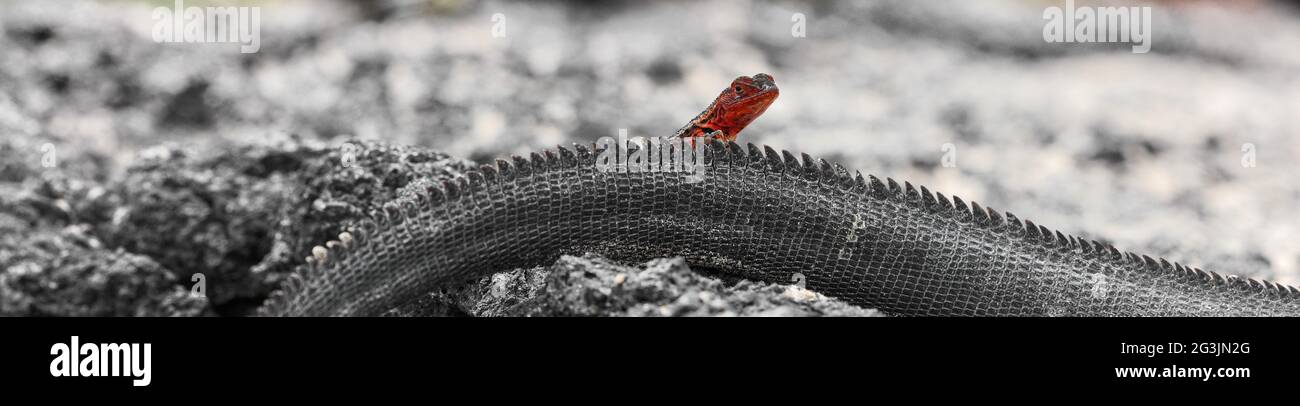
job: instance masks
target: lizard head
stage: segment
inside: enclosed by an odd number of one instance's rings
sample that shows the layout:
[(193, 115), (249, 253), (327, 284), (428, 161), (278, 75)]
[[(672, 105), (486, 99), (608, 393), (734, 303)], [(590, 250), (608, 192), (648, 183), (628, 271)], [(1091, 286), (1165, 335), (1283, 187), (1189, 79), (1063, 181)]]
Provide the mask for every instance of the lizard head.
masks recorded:
[(759, 73), (749, 77), (741, 76), (733, 80), (730, 88), (724, 91), (723, 95), (720, 99), (725, 106), (734, 111), (738, 108), (749, 111), (754, 111), (755, 118), (761, 113), (779, 96), (779, 89), (776, 85), (772, 76), (764, 73)]
[(764, 73), (759, 73), (749, 77), (742, 76), (736, 78), (728, 89), (724, 90), (717, 100), (715, 115), (710, 117), (711, 121), (707, 123), (703, 123), (700, 127), (722, 131), (724, 140), (734, 140), (741, 130), (765, 111), (779, 95), (779, 90), (774, 81), (773, 77)]

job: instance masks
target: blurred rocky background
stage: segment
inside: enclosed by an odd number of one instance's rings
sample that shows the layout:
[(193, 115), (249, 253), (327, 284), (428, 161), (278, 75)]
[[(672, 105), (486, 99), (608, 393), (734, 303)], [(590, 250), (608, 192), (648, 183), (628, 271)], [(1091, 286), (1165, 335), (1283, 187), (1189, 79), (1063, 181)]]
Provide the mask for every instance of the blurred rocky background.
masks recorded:
[[(0, 315), (247, 315), (310, 250), (367, 211), (428, 181), (447, 178), (495, 157), (618, 134), (668, 135), (698, 113), (734, 76), (771, 73), (783, 90), (780, 99), (739, 138), (825, 157), (862, 171), (921, 184), (1067, 232), (1111, 242), (1120, 247), (1222, 272), (1300, 284), (1300, 17), (1294, 3), (1263, 1), (1154, 1), (1150, 53), (1134, 54), (1128, 44), (1047, 43), (1042, 39), (1044, 9), (1062, 2), (1034, 0), (932, 1), (562, 1), (534, 2), (437, 0), (184, 2), (184, 6), (260, 6), (260, 51), (245, 55), (233, 44), (156, 43), (154, 7), (176, 7), (173, 1), (0, 1)], [(874, 314), (792, 287), (726, 284), (695, 276), (669, 260), (628, 267), (593, 258), (563, 258), (554, 266), (487, 277), (393, 312), (398, 315), (851, 315)], [(360, 153), (357, 165), (341, 166), (340, 146), (353, 139)], [(805, 36), (791, 35), (801, 20)]]

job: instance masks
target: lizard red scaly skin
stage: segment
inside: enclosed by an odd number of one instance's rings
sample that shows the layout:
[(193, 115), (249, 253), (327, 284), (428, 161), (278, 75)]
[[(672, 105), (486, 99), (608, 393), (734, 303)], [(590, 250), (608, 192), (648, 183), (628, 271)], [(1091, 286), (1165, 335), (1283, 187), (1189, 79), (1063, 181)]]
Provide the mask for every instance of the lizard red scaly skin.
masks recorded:
[(737, 77), (728, 88), (723, 90), (719, 96), (702, 112), (675, 133), (674, 137), (694, 138), (699, 137), (711, 137), (726, 141), (734, 141), (741, 130), (758, 117), (772, 104), (779, 94), (779, 90), (772, 76), (764, 73), (758, 73), (751, 77)]

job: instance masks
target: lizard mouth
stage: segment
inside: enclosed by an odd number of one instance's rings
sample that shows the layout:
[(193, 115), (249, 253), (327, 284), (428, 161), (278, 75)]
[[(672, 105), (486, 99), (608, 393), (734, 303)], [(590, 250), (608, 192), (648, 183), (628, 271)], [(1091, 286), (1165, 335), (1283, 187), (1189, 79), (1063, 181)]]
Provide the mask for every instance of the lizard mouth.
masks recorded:
[(741, 100), (749, 101), (760, 100), (769, 102), (775, 99), (779, 94), (779, 89), (773, 82), (767, 82), (769, 83), (761, 84), (755, 83), (755, 87), (759, 90)]

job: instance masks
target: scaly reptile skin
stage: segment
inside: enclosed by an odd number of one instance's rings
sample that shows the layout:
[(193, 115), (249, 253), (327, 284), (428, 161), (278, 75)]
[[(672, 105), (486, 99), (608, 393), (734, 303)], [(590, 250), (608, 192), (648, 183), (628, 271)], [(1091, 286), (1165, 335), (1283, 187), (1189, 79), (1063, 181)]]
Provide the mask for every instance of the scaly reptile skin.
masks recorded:
[(788, 283), (796, 272), (804, 275), (808, 288), (858, 305), (900, 315), (1017, 316), (1180, 316), (1184, 315), (1253, 316), (1300, 315), (1300, 291), (1293, 287), (1217, 274), (1116, 250), (1104, 244), (1069, 237), (1027, 221), (907, 184), (850, 174), (837, 165), (768, 148), (712, 140), (705, 149), (705, 175), (702, 181), (689, 181), (683, 172), (620, 172), (598, 170), (596, 149), (582, 146), (503, 161), (426, 191), (423, 201), (402, 207), (391, 204), (339, 240), (315, 249), (307, 271), (293, 276), (262, 310), (270, 315), (375, 315), (436, 288), (500, 271), (553, 263), (560, 255), (592, 252), (618, 260), (633, 261), (681, 255), (691, 263), (758, 280)]
[(780, 94), (770, 74), (738, 78), (672, 138), (709, 139), (702, 180), (695, 172), (619, 172), (598, 164), (595, 148), (580, 147), (505, 161), (428, 191), (422, 203), (408, 207), (388, 206), (356, 230), (313, 250), (307, 271), (293, 274), (262, 310), (263, 315), (373, 315), (452, 282), (500, 271), (552, 263), (562, 254), (598, 253), (610, 258), (632, 261), (679, 255), (694, 263), (758, 280), (787, 283), (798, 272), (810, 288), (861, 305), (903, 315), (1300, 315), (1300, 290), (1265, 282), (1232, 278), (1117, 251), (1112, 247), (1063, 235), (1015, 218), (921, 189), (850, 175), (844, 169), (804, 155), (801, 162), (790, 153), (732, 143), (741, 130), (765, 111)]

